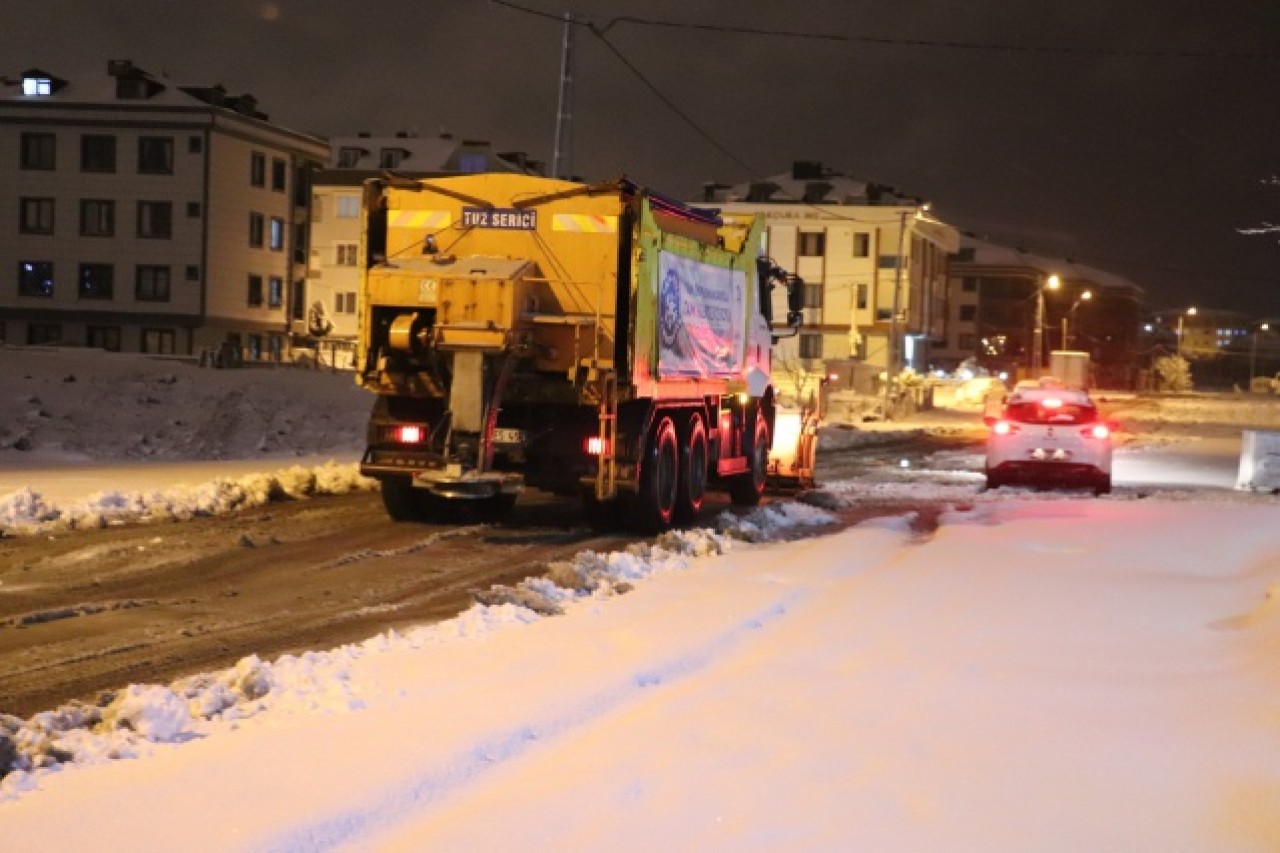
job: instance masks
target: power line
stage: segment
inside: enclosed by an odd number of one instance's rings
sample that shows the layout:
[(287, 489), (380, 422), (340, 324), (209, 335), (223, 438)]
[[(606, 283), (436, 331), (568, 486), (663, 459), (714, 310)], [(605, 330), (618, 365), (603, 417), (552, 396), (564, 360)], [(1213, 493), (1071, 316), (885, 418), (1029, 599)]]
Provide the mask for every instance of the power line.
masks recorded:
[[(1069, 45), (1034, 45), (992, 42), (977, 42), (852, 35), (828, 32), (771, 29), (721, 24), (703, 24), (627, 15), (611, 18), (602, 26), (581, 22), (602, 36), (615, 26), (628, 25), (653, 28), (680, 29), (734, 35), (898, 47), (975, 52), (1035, 54), (1126, 58), (1236, 60), (1259, 62), (1272, 62), (1280, 60), (1280, 54), (1269, 52), (1247, 52), (1220, 50), (1102, 48)], [(520, 12), (559, 21), (558, 16), (504, 0), (490, 0), (495, 4)]]

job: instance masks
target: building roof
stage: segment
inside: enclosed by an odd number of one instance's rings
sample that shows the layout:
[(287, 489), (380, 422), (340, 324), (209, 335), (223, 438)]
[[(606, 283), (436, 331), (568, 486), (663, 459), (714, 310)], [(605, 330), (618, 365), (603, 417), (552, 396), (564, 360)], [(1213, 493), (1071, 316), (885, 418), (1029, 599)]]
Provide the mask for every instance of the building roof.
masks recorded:
[(960, 250), (972, 250), (972, 258), (951, 261), (953, 265), (967, 265), (1011, 269), (1024, 269), (1036, 271), (1044, 275), (1057, 275), (1064, 280), (1084, 283), (1114, 291), (1127, 291), (1136, 298), (1142, 298), (1144, 292), (1142, 288), (1130, 280), (1114, 272), (1099, 269), (1068, 259), (1058, 258), (982, 240), (970, 234), (962, 234), (960, 240)]
[[(496, 152), (487, 140), (459, 140), (448, 134), (423, 138), (410, 131), (402, 131), (390, 136), (374, 136), (368, 133), (331, 138), (331, 157), (327, 166), (330, 170), (354, 170), (375, 173), (389, 169), (401, 174), (431, 174), (487, 171), (539, 174), (543, 163), (530, 159), (522, 152)], [(383, 161), (383, 151), (398, 151), (397, 164), (389, 168)]]

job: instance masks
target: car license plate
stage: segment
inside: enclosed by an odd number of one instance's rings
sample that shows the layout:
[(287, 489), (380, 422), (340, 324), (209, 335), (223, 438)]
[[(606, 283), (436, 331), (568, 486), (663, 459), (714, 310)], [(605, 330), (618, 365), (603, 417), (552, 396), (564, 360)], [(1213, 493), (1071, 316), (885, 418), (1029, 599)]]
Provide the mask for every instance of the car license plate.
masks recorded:
[(525, 440), (525, 435), (522, 430), (506, 428), (494, 428), (493, 438), (494, 444), (523, 444)]

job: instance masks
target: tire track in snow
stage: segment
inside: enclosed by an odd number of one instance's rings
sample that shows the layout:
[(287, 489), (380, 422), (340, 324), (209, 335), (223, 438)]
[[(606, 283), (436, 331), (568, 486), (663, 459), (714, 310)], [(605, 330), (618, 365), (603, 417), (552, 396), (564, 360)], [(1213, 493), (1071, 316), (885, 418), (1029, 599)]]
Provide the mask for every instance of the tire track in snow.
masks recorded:
[(636, 669), (622, 683), (582, 699), (569, 709), (540, 721), (516, 726), (486, 738), (363, 806), (299, 827), (254, 849), (279, 853), (327, 849), (359, 842), (362, 837), (382, 832), (400, 822), (406, 812), (416, 813), (461, 792), (497, 769), (556, 742), (645, 696), (651, 690), (679, 682), (702, 672), (744, 643), (748, 638), (786, 616), (800, 599), (809, 593), (794, 591), (742, 620), (696, 648), (651, 667)]

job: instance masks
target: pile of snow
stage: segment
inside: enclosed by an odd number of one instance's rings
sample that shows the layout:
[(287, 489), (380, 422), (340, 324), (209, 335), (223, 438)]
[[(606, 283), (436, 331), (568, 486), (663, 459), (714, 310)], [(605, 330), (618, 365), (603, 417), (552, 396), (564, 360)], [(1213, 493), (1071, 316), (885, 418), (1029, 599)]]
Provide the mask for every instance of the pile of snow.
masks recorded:
[(26, 535), (72, 529), (97, 528), (123, 524), (189, 520), (196, 517), (222, 515), (283, 500), (295, 500), (318, 495), (332, 495), (376, 488), (376, 481), (361, 476), (358, 465), (329, 462), (315, 467), (293, 466), (268, 473), (259, 473), (237, 478), (220, 478), (192, 487), (179, 486), (138, 491), (105, 490), (94, 493), (85, 500), (62, 505), (52, 504), (30, 486), (0, 497), (0, 532), (12, 535)]
[(202, 368), (187, 361), (76, 348), (0, 347), (0, 464), (31, 460), (180, 460), (294, 457), (326, 452), (358, 457), (373, 396), (356, 385), (351, 374), (304, 369), (289, 366), (222, 370)]

